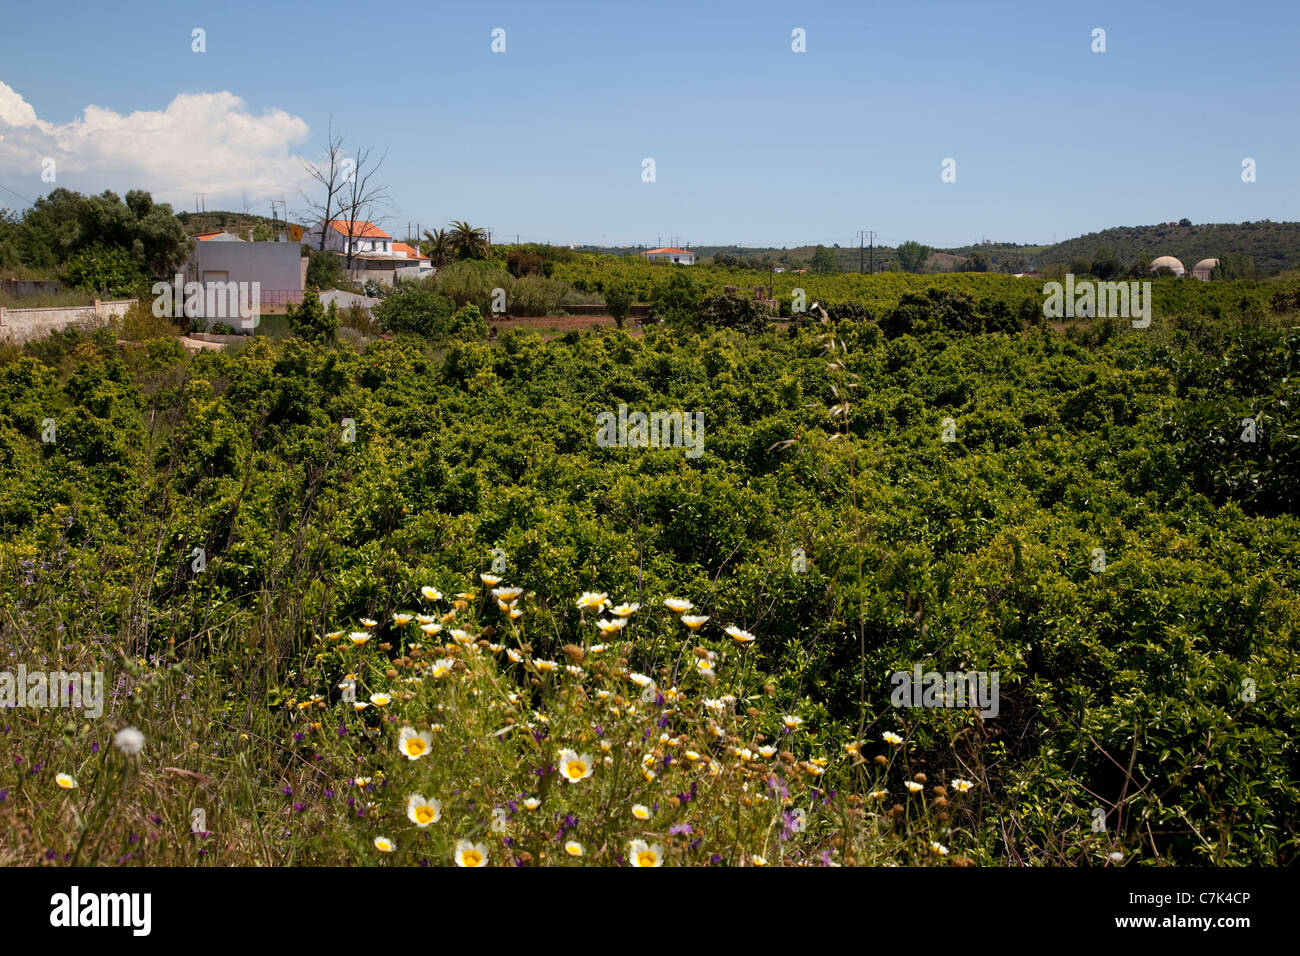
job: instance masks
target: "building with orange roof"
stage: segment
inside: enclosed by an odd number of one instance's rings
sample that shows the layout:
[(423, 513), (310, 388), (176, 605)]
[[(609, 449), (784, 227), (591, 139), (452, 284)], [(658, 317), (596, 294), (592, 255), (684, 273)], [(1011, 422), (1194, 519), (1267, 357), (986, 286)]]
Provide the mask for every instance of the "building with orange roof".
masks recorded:
[(318, 223), (303, 234), (301, 242), (316, 251), (322, 247), (321, 235), (324, 230), (323, 249), (337, 253), (343, 260), (343, 269), (351, 280), (363, 284), (370, 279), (389, 287), (402, 279), (416, 279), (432, 274), (434, 270), (431, 260), (409, 244), (395, 241), (392, 236), (370, 221), (335, 219), (326, 224)]
[(643, 257), (651, 261), (665, 261), (685, 265), (693, 265), (695, 261), (695, 255), (692, 251), (673, 247), (665, 247), (661, 248), (648, 250), (642, 253)]

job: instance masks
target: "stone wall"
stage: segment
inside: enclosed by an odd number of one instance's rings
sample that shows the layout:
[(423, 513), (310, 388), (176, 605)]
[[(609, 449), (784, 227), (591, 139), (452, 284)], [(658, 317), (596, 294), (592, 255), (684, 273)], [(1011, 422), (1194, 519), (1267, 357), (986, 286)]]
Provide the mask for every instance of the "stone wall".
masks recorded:
[(98, 327), (107, 324), (110, 319), (123, 316), (136, 300), (105, 301), (95, 300), (87, 306), (26, 309), (11, 309), (0, 307), (0, 343), (21, 344), (79, 324), (89, 327)]

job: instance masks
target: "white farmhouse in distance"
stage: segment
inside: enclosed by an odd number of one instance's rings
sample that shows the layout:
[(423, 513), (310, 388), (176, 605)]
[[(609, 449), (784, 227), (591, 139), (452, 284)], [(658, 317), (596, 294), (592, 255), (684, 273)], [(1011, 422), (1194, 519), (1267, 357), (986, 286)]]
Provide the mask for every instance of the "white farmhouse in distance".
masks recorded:
[[(368, 221), (331, 220), (328, 224), (318, 223), (304, 233), (301, 242), (314, 251), (320, 246), (322, 230), (325, 230), (324, 249), (338, 254), (345, 262), (344, 269), (352, 280), (362, 283), (371, 278), (382, 285), (393, 286), (398, 280), (422, 278), (434, 272), (431, 260), (406, 243), (395, 241), (391, 235)], [(351, 267), (345, 263), (351, 246)]]
[(355, 222), (335, 219), (326, 224), (318, 223), (305, 232), (301, 241), (313, 249), (319, 248), (320, 234), (324, 227), (327, 231), (324, 247), (327, 250), (348, 254), (349, 238), (353, 256), (363, 253), (392, 253), (393, 238), (387, 233), (370, 222), (359, 220)]
[(679, 264), (688, 265), (693, 265), (695, 260), (695, 254), (688, 250), (670, 247), (649, 250), (642, 253), (643, 257), (653, 261), (668, 261)]

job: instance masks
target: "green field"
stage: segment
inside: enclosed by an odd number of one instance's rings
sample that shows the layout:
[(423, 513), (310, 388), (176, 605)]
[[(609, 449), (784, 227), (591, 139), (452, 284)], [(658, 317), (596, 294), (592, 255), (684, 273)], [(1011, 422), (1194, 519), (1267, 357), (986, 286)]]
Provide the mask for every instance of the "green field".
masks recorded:
[[(1296, 418), (1300, 339), (1294, 312), (1271, 309), (1276, 284), (1155, 281), (1156, 320), (1145, 330), (1117, 320), (974, 334), (954, 330), (952, 299), (904, 299), (931, 288), (968, 293), (980, 316), (1018, 316), (1043, 287), (1004, 276), (780, 276), (775, 294), (863, 307), (857, 316), (757, 334), (667, 324), (635, 337), (609, 328), (550, 340), (513, 330), (498, 341), (311, 343), (270, 334), (231, 351), (188, 354), (168, 336), (119, 347), (115, 330), (63, 335), (0, 353), (0, 645), (29, 670), (104, 674), (103, 714), (49, 707), (6, 710), (0, 742), (0, 864), (445, 864), (484, 852), (489, 865), (1060, 864), (1090, 866), (1290, 863), (1295, 857), (1300, 703), (1300, 424)], [(677, 447), (602, 447), (597, 416), (620, 410), (703, 414), (702, 455)], [(996, 715), (964, 707), (893, 705), (891, 674), (921, 672), (998, 675)], [(591, 289), (626, 281), (650, 300), (663, 270), (636, 261), (556, 262), (555, 277)], [(698, 268), (691, 273), (709, 290), (759, 284), (756, 275)], [(144, 734), (141, 753), (112, 744), (126, 726)], [(692, 601), (700, 626), (663, 603), (672, 597)]]

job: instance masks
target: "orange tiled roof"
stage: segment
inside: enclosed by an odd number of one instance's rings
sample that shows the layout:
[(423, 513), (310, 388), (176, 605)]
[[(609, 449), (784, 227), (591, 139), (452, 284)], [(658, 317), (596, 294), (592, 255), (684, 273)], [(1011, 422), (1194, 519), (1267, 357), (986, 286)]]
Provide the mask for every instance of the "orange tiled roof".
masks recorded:
[(649, 250), (644, 254), (691, 254), (689, 250), (686, 250), (670, 247)]
[(368, 221), (331, 220), (330, 225), (334, 230), (344, 236), (348, 236), (351, 231), (352, 238), (368, 238), (391, 239), (391, 236)]
[(406, 254), (409, 258), (413, 258), (423, 260), (428, 260), (428, 258), (420, 254), (408, 244), (401, 242), (393, 242), (393, 251)]

